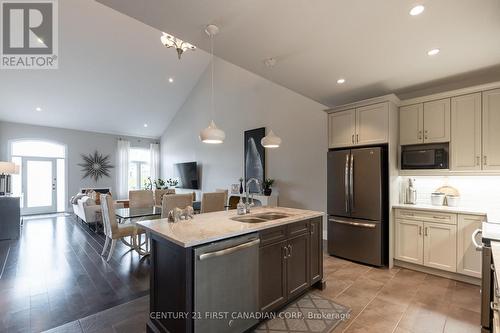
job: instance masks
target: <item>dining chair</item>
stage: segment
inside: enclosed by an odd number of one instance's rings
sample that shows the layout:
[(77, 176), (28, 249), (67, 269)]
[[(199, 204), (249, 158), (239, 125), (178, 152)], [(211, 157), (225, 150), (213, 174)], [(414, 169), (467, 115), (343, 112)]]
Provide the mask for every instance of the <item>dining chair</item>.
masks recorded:
[(154, 199), (153, 192), (148, 190), (132, 190), (130, 191), (129, 192), (129, 207), (132, 208), (146, 208), (154, 206)]
[(203, 193), (202, 197), (201, 206), (201, 213), (207, 213), (212, 212), (221, 211), (225, 210), (225, 196), (226, 196), (224, 192), (213, 192), (209, 193)]
[(217, 189), (214, 191), (219, 192), (223, 192), (225, 194), (224, 203), (225, 207), (229, 206), (228, 205), (228, 196), (229, 192), (228, 189)]
[(184, 209), (188, 206), (193, 206), (193, 197), (191, 193), (186, 194), (180, 194), (168, 195), (164, 195), (162, 201), (162, 207), (161, 218), (167, 218), (169, 212), (175, 208)]
[[(101, 205), (102, 217), (104, 229), (104, 233), (106, 237), (105, 242), (101, 256), (104, 256), (105, 252), (110, 244), (110, 249), (106, 261), (109, 262), (115, 249), (117, 240), (121, 240), (126, 245), (135, 250), (140, 242), (140, 238), (137, 244), (137, 236), (145, 233), (144, 229), (138, 228), (135, 224), (129, 223), (118, 223), (115, 211), (113, 200), (111, 196), (105, 194), (101, 194)], [(125, 240), (124, 237), (130, 237), (131, 241), (130, 243)]]
[(154, 197), (155, 205), (160, 206), (162, 205), (162, 199), (164, 195), (171, 195), (176, 194), (176, 193), (175, 189), (162, 189), (160, 190), (155, 190), (154, 193)]

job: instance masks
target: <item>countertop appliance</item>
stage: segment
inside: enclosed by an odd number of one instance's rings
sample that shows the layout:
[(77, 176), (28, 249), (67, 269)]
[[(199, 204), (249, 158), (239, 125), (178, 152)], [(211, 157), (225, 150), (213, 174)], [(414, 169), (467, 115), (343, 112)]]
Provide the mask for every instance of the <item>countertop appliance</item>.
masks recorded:
[[(243, 319), (243, 315), (256, 313), (259, 309), (259, 245), (260, 241), (258, 233), (250, 234), (197, 247), (194, 251), (194, 312), (196, 316), (194, 323), (194, 333), (233, 333), (245, 331), (258, 323), (257, 319)], [(242, 316), (233, 316), (237, 314)]]
[[(494, 223), (482, 222), (482, 228), (475, 231), (472, 236), (472, 240), (477, 250), (482, 252), (482, 269), (481, 292), (481, 333), (493, 332), (493, 310), (491, 309), (491, 305), (494, 300), (494, 269), (491, 245), (490, 247), (491, 241), (500, 241), (500, 224)], [(481, 234), (481, 244), (478, 245), (477, 236)]]
[(328, 152), (328, 197), (327, 202), (328, 216), (328, 250), (329, 254), (355, 261), (378, 266), (382, 266), (387, 263), (388, 233), (387, 223), (388, 219), (388, 174), (387, 149), (384, 145), (380, 147), (374, 147), (339, 150), (332, 150)]
[(449, 144), (445, 143), (443, 144), (435, 144), (413, 145), (402, 146), (401, 155), (401, 169), (408, 169), (412, 170), (421, 169), (449, 169)]

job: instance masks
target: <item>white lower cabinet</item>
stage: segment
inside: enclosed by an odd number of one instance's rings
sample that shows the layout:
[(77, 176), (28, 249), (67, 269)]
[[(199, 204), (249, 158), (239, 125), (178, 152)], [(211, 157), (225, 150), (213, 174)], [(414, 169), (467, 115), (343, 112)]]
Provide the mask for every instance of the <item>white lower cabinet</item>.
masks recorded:
[[(485, 216), (469, 215), (459, 215), (458, 222), (457, 247), (457, 272), (462, 274), (480, 278), (481, 276), (481, 252), (477, 251), (474, 244), (471, 242), (473, 232), (478, 229), (481, 229), (482, 222), (485, 222)], [(477, 241), (480, 245), (481, 240), (477, 238)]]
[(422, 234), (423, 226), (423, 222), (399, 219), (395, 223), (395, 238), (396, 242), (395, 247), (395, 257), (397, 259), (418, 264), (423, 264), (423, 239)]
[[(395, 259), (411, 263), (451, 272), (455, 272), (466, 275), (481, 278), (481, 253), (476, 251), (471, 237), (475, 230), (481, 228), (481, 223), (485, 220), (485, 216), (473, 215), (432, 213), (420, 211), (398, 210), (396, 214), (395, 225)], [(450, 217), (444, 220), (443, 216)]]
[(457, 264), (456, 266), (457, 258), (456, 246), (457, 242), (457, 232), (456, 225), (432, 223), (424, 223), (424, 266), (430, 267), (447, 271), (456, 272)]

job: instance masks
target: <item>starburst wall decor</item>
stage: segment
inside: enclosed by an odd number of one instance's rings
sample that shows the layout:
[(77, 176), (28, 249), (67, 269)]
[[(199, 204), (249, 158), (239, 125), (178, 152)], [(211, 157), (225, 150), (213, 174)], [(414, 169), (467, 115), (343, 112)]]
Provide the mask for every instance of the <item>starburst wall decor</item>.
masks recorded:
[(84, 163), (77, 164), (82, 167), (82, 172), (84, 172), (82, 179), (89, 177), (97, 182), (101, 178), (105, 176), (110, 178), (110, 169), (115, 168), (110, 162), (110, 156), (108, 155), (104, 156), (97, 151), (92, 154), (86, 155), (82, 154), (81, 156), (84, 162)]

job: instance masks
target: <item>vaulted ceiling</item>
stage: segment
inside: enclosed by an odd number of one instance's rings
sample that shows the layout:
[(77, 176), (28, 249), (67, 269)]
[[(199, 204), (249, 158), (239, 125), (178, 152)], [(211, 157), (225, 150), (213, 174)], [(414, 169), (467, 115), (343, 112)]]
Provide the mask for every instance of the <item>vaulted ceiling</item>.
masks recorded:
[[(165, 48), (159, 40), (162, 32), (92, 0), (59, 0), (59, 70), (0, 70), (0, 120), (83, 130), (150, 137), (157, 137), (161, 135), (174, 115), (184, 102), (208, 64), (210, 56), (202, 50), (191, 52), (178, 61), (175, 50)], [(36, 111), (37, 106), (41, 108), (41, 112)], [(175, 82), (169, 83), (170, 76)]]
[[(194, 0), (97, 0), (113, 8), (161, 30), (170, 32), (208, 51), (209, 44), (203, 29), (206, 24), (216, 24), (222, 29), (216, 40), (215, 55), (265, 77), (270, 75), (263, 63), (264, 58), (274, 57), (279, 60), (273, 72), (273, 80), (286, 87), (327, 105), (335, 105), (358, 99), (371, 97), (390, 92), (402, 92), (486, 75), (486, 80), (500, 80), (500, 0), (387, 0), (381, 1), (359, 0), (230, 0), (205, 1)], [(425, 4), (425, 10), (420, 16), (409, 16), (410, 9), (417, 3)], [(428, 57), (427, 51), (438, 47), (441, 51), (438, 56)], [(347, 82), (342, 85), (336, 83), (339, 78), (345, 78)]]

